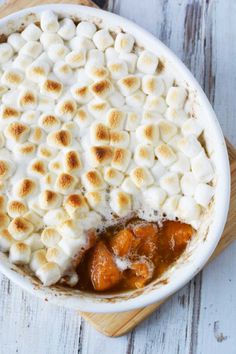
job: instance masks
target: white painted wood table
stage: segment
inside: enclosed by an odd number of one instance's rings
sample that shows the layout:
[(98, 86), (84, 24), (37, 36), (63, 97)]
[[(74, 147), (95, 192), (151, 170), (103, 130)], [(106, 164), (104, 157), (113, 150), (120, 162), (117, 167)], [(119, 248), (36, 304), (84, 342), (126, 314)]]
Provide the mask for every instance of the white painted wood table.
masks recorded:
[[(236, 242), (220, 256), (220, 257), (207, 267), (197, 277), (174, 296), (147, 320), (131, 333), (121, 338), (107, 338), (95, 331), (73, 311), (62, 309), (35, 298), (24, 292), (0, 274), (0, 354), (75, 354), (112, 354), (176, 354), (236, 354)], [(236, 0), (114, 0), (105, 5), (110, 10), (134, 21), (151, 32), (169, 46), (185, 63), (198, 79), (214, 106), (225, 135), (236, 145), (236, 100), (235, 96), (236, 86)]]

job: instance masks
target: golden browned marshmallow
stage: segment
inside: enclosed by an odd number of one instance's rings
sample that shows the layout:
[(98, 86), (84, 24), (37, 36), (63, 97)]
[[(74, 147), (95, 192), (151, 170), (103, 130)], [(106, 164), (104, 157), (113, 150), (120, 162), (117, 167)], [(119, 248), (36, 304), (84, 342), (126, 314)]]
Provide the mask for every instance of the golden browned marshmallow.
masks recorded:
[(36, 150), (36, 146), (32, 143), (28, 142), (21, 144), (17, 146), (16, 151), (14, 151), (14, 154), (20, 162), (21, 159), (22, 161), (26, 159), (26, 158), (30, 158), (35, 155)]
[(3, 212), (0, 212), (0, 231), (2, 231), (2, 230), (7, 228), (8, 225), (10, 220), (7, 214)]
[(131, 157), (131, 153), (128, 149), (120, 148), (116, 148), (114, 151), (113, 158), (111, 164), (111, 166), (115, 168), (120, 171), (125, 172), (130, 162)]
[(102, 79), (104, 80), (97, 81), (91, 85), (90, 86), (90, 90), (93, 95), (98, 98), (103, 99), (107, 98), (112, 92), (113, 90), (113, 86), (110, 80), (106, 79)]
[(97, 119), (102, 119), (108, 110), (110, 106), (109, 105), (106, 101), (101, 100), (97, 100), (95, 99), (88, 103), (88, 109), (91, 114), (92, 115)]
[(130, 95), (139, 89), (140, 85), (140, 78), (134, 75), (129, 75), (119, 80), (118, 83), (117, 83), (120, 90), (123, 95), (126, 96)]
[(4, 132), (4, 133), (7, 138), (12, 140), (18, 143), (22, 143), (25, 142), (29, 135), (30, 129), (26, 124), (23, 124), (19, 122), (11, 122), (6, 128)]
[(33, 194), (36, 190), (37, 186), (35, 181), (31, 179), (27, 178), (21, 180), (13, 187), (15, 193), (14, 193), (16, 197), (24, 199), (28, 197)]
[(30, 163), (27, 169), (28, 173), (33, 176), (37, 177), (41, 178), (40, 177), (44, 176), (47, 172), (47, 165), (45, 161), (41, 159), (35, 158)]
[(21, 216), (14, 218), (10, 223), (8, 227), (8, 230), (13, 237), (17, 240), (20, 241), (25, 239), (33, 232), (34, 228), (33, 224), (31, 223), (23, 217)]
[(47, 79), (42, 83), (41, 88), (41, 93), (54, 99), (58, 99), (60, 96), (62, 92), (63, 88), (63, 84), (57, 80)]
[(7, 252), (9, 251), (11, 246), (14, 242), (15, 241), (11, 235), (8, 231), (7, 229), (3, 229), (5, 230), (0, 231), (0, 251), (3, 252)]
[(101, 190), (105, 188), (105, 183), (101, 174), (98, 170), (94, 169), (92, 169), (83, 174), (81, 178), (83, 186), (84, 186), (87, 191), (94, 191)]
[(14, 166), (12, 162), (5, 160), (1, 159), (0, 162), (0, 180), (2, 181), (7, 179), (13, 174), (14, 170)]
[(41, 192), (39, 196), (39, 204), (40, 208), (44, 210), (48, 210), (57, 208), (61, 205), (62, 199), (59, 193), (57, 193), (51, 190), (45, 190)]
[(127, 215), (131, 210), (132, 203), (130, 195), (124, 192), (119, 189), (114, 189), (111, 191), (110, 198), (110, 204), (111, 208), (118, 216), (123, 217)]
[[(34, 227), (34, 230), (37, 231), (43, 227), (44, 226), (43, 223), (42, 219), (38, 214), (31, 210), (29, 210), (23, 215), (24, 219), (25, 219), (31, 223)], [(33, 241), (33, 240), (34, 239), (30, 240)]]
[(26, 204), (22, 201), (18, 200), (9, 200), (7, 204), (7, 213), (8, 213), (10, 217), (14, 218), (20, 216), (21, 216), (27, 212), (27, 208)]
[(69, 173), (73, 173), (76, 172), (82, 168), (82, 163), (78, 152), (74, 150), (70, 150), (65, 153), (63, 161), (64, 170)]
[(87, 74), (91, 79), (95, 81), (97, 80), (101, 80), (107, 78), (109, 74), (107, 68), (105, 68), (102, 64), (95, 62), (91, 62), (93, 63), (88, 63), (86, 66), (86, 72)]
[(90, 163), (92, 167), (97, 167), (106, 165), (110, 163), (112, 159), (113, 154), (113, 150), (111, 147), (107, 146), (94, 146), (89, 148), (89, 157)]
[(13, 243), (10, 249), (9, 256), (10, 260), (12, 263), (21, 265), (22, 264), (28, 264), (30, 260), (31, 252), (30, 246), (22, 242), (15, 242), (17, 243)]
[(109, 130), (104, 124), (100, 123), (93, 123), (90, 128), (90, 140), (92, 145), (108, 145), (110, 137)]
[(126, 114), (123, 111), (113, 108), (107, 112), (106, 119), (106, 125), (107, 125), (109, 129), (116, 130), (122, 130), (123, 128)]
[(155, 154), (162, 164), (162, 165), (167, 166), (171, 165), (172, 163), (176, 161), (177, 157), (176, 155), (170, 146), (166, 144), (162, 143), (163, 144), (158, 145), (155, 150)]
[(27, 67), (26, 71), (26, 75), (28, 79), (33, 81), (37, 83), (39, 83), (45, 80), (49, 72), (49, 65), (45, 62), (36, 61), (31, 64), (31, 65)]
[(161, 120), (158, 125), (159, 125), (160, 134), (163, 141), (166, 142), (167, 142), (173, 138), (177, 133), (177, 126), (173, 123), (166, 120)]
[(31, 132), (29, 137), (29, 141), (35, 144), (40, 144), (43, 140), (45, 136), (45, 134), (43, 130), (39, 127), (36, 126), (31, 128)]
[(123, 173), (122, 173), (116, 169), (112, 167), (106, 167), (104, 170), (104, 179), (109, 185), (114, 186), (119, 186), (121, 183), (124, 177)]
[(61, 160), (62, 160), (60, 155), (59, 155), (54, 158), (54, 159), (49, 162), (48, 167), (49, 171), (53, 172), (53, 173), (57, 174), (62, 171), (63, 171), (63, 165)]
[(61, 149), (65, 148), (70, 146), (72, 141), (72, 136), (69, 130), (58, 130), (57, 131), (51, 132), (47, 137), (47, 141), (48, 145), (54, 148)]
[(37, 103), (37, 95), (35, 91), (31, 89), (23, 89), (20, 93), (18, 97), (18, 104), (20, 108), (24, 110), (33, 109), (36, 107)]
[(110, 134), (110, 145), (114, 147), (116, 147), (127, 148), (129, 144), (130, 138), (128, 132), (124, 131), (111, 131)]
[(52, 114), (46, 114), (45, 113), (41, 115), (39, 119), (39, 126), (45, 130), (46, 132), (50, 132), (54, 130), (59, 129), (60, 125), (60, 121), (57, 117), (56, 115)]
[(87, 214), (89, 210), (89, 208), (85, 198), (82, 194), (70, 194), (65, 200), (63, 204), (64, 207), (66, 211), (70, 216), (72, 218), (76, 217), (80, 215)]
[(63, 97), (58, 103), (55, 110), (56, 114), (64, 121), (67, 121), (72, 119), (76, 113), (77, 107), (75, 100), (69, 97)]
[(153, 166), (154, 162), (154, 153), (153, 148), (151, 145), (145, 144), (139, 144), (135, 149), (134, 160), (135, 162), (138, 166), (147, 167), (149, 168)]
[(135, 168), (131, 170), (130, 175), (131, 179), (136, 186), (136, 187), (141, 188), (145, 188), (153, 184), (154, 180), (153, 176), (151, 174), (147, 168), (143, 167), (135, 167)]
[(89, 204), (92, 209), (99, 210), (101, 213), (101, 208), (102, 208), (106, 206), (106, 196), (105, 191), (92, 191), (86, 193), (85, 196)]
[(61, 237), (60, 235), (55, 228), (51, 227), (46, 227), (42, 232), (41, 236), (41, 240), (43, 244), (47, 247), (55, 247), (61, 239)]
[(56, 180), (56, 176), (53, 172), (49, 172), (44, 176), (43, 181), (45, 184), (47, 188), (55, 186), (54, 185)]
[(6, 207), (6, 197), (4, 195), (0, 195), (0, 210), (1, 212), (5, 211)]
[(92, 120), (92, 118), (89, 113), (86, 106), (83, 106), (78, 109), (74, 118), (74, 120), (79, 127), (82, 132), (91, 122)]
[(86, 61), (86, 49), (82, 48), (81, 49), (74, 51), (69, 52), (66, 56), (65, 59), (66, 63), (72, 67), (70, 68), (77, 68), (85, 65)]
[(24, 76), (22, 72), (20, 70), (16, 69), (7, 69), (2, 76), (1, 80), (3, 84), (4, 84), (11, 88), (15, 88), (19, 86), (22, 82), (24, 80)]
[(37, 156), (41, 158), (45, 159), (49, 161), (51, 161), (52, 158), (55, 157), (55, 156), (57, 152), (58, 151), (50, 147), (46, 144), (42, 144), (38, 146)]
[(71, 91), (71, 93), (73, 97), (78, 103), (82, 104), (86, 103), (91, 100), (92, 96), (93, 97), (88, 86), (84, 85), (83, 86), (79, 85), (75, 84), (77, 85), (72, 86)]
[(147, 125), (142, 125), (137, 128), (136, 132), (136, 136), (139, 142), (141, 143), (145, 143), (153, 145), (155, 145), (158, 143), (159, 139), (159, 129), (157, 125), (155, 124), (145, 124)]
[(57, 178), (56, 180), (55, 187), (58, 192), (62, 194), (67, 194), (72, 192), (77, 182), (77, 178), (67, 173), (60, 173)]
[(19, 118), (21, 114), (20, 111), (13, 107), (8, 106), (3, 104), (0, 108), (0, 119), (7, 121), (14, 119), (18, 119)]

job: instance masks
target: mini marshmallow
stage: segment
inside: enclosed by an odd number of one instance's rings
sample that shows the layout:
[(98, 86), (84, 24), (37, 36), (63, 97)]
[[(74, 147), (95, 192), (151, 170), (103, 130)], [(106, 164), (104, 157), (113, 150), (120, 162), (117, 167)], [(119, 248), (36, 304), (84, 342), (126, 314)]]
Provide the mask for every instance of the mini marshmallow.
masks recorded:
[(22, 72), (18, 69), (10, 68), (12, 69), (5, 70), (1, 78), (1, 81), (2, 83), (10, 88), (16, 88), (23, 82), (24, 78), (24, 76)]
[(106, 145), (104, 146), (93, 146), (89, 148), (88, 154), (90, 165), (93, 167), (99, 167), (104, 166), (110, 164), (111, 161), (113, 156), (113, 151), (111, 147)]
[[(8, 119), (8, 118), (13, 120), (14, 114), (16, 117), (14, 118), (17, 118), (17, 116), (20, 116), (20, 112), (18, 110), (17, 111), (15, 106), (16, 104), (16, 99), (18, 92), (15, 90), (9, 90), (2, 96), (1, 100), (3, 104), (0, 108), (0, 114), (1, 118), (6, 119), (4, 118)], [(8, 122), (10, 122), (9, 119)], [(12, 114), (13, 111), (13, 116)]]
[(130, 177), (133, 182), (136, 186), (137, 187), (142, 189), (147, 187), (153, 184), (154, 180), (153, 177), (150, 172), (146, 167), (136, 167), (132, 169), (130, 173)]
[(181, 197), (181, 195), (177, 194), (178, 195), (174, 195), (167, 198), (162, 206), (163, 213), (164, 212), (167, 216), (172, 218), (176, 216), (176, 214), (178, 207), (179, 201)]
[(0, 195), (0, 211), (3, 212), (6, 210), (6, 197), (4, 195)]
[(83, 238), (83, 229), (81, 225), (80, 226), (80, 221), (73, 219), (71, 219), (67, 220), (58, 226), (58, 231), (64, 239), (79, 239)]
[(145, 124), (147, 125), (142, 125), (137, 128), (136, 131), (136, 135), (137, 139), (140, 143), (144, 143), (153, 145), (156, 146), (159, 140), (159, 129), (158, 125), (154, 124)]
[(83, 133), (85, 130), (91, 123), (93, 119), (92, 118), (88, 111), (87, 107), (85, 106), (81, 106), (77, 111), (75, 117), (74, 115), (74, 120), (78, 126), (80, 130), (80, 133), (84, 134)]
[(0, 251), (3, 252), (8, 252), (10, 249), (12, 245), (15, 241), (12, 237), (10, 233), (9, 233), (7, 229), (3, 229), (5, 230), (0, 231)]
[(58, 282), (61, 277), (61, 274), (59, 266), (55, 263), (53, 263), (49, 262), (44, 264), (39, 268), (36, 270), (36, 274), (37, 276), (43, 284), (45, 286), (50, 286)]
[(38, 120), (39, 112), (37, 111), (31, 110), (27, 110), (29, 111), (24, 112), (21, 117), (21, 121), (27, 124), (33, 125), (31, 124), (36, 124)]
[(43, 49), (42, 44), (36, 41), (29, 41), (24, 44), (24, 46), (20, 49), (19, 54), (20, 55), (26, 55), (34, 59), (38, 57), (41, 53)]
[(180, 187), (178, 174), (173, 172), (167, 172), (167, 173), (163, 175), (160, 179), (160, 185), (162, 189), (163, 189), (170, 195), (178, 194), (180, 191)]
[(120, 108), (124, 105), (125, 101), (124, 96), (119, 93), (118, 91), (114, 90), (112, 94), (110, 95), (108, 99), (112, 107), (116, 108)]
[(43, 229), (41, 236), (41, 241), (45, 247), (46, 246), (48, 248), (54, 247), (58, 244), (61, 239), (61, 237), (57, 230), (55, 228), (51, 227), (47, 227)]
[(66, 195), (67, 194), (72, 192), (77, 182), (77, 178), (67, 173), (60, 173), (57, 178), (56, 181), (55, 186), (55, 190), (62, 194)]
[(143, 109), (142, 118), (142, 123), (146, 124), (151, 123), (157, 123), (161, 121), (163, 117), (160, 113), (154, 111), (144, 110)]
[(58, 34), (54, 33), (43, 33), (40, 38), (40, 41), (43, 46), (44, 50), (45, 50), (49, 49), (51, 45), (58, 44), (63, 44), (63, 40), (62, 39)]
[(183, 134), (183, 135), (187, 136), (188, 135), (193, 135), (197, 137), (199, 137), (201, 134), (203, 130), (203, 129), (198, 122), (196, 118), (190, 118), (183, 124), (181, 130)]
[(42, 210), (39, 206), (38, 199), (36, 196), (35, 198), (31, 198), (28, 202), (29, 209), (33, 211), (40, 216), (43, 217), (45, 213), (45, 210)]
[(132, 53), (121, 53), (119, 57), (120, 57), (120, 59), (125, 61), (127, 65), (128, 69), (128, 71), (131, 75), (132, 74), (135, 72), (137, 60), (138, 58), (136, 54)]
[(128, 132), (124, 131), (111, 131), (110, 134), (110, 145), (114, 147), (126, 148), (129, 146), (130, 138)]
[(91, 208), (100, 212), (101, 212), (101, 210), (106, 208), (106, 196), (105, 191), (91, 191), (84, 194), (88, 203)]
[(62, 37), (65, 40), (69, 40), (73, 38), (75, 34), (76, 28), (74, 23), (71, 19), (67, 18), (65, 18), (61, 21), (60, 22), (60, 28), (57, 32), (61, 38)]
[(158, 122), (158, 124), (160, 132), (161, 139), (166, 143), (170, 140), (175, 136), (177, 132), (177, 128), (175, 124), (171, 122), (167, 122), (169, 121), (163, 119)]
[(29, 246), (22, 242), (16, 242), (10, 247), (9, 258), (12, 263), (19, 265), (28, 264), (30, 261), (31, 251), (30, 246)]
[(2, 132), (0, 132), (0, 148), (4, 148), (3, 147), (5, 144), (5, 140), (4, 136)]
[(113, 158), (111, 164), (112, 167), (117, 169), (122, 172), (125, 172), (127, 169), (131, 159), (131, 154), (130, 150), (123, 148), (115, 148), (113, 154)]
[[(45, 185), (47, 189), (49, 189), (53, 187), (54, 187), (54, 185), (56, 180), (56, 176), (53, 172), (49, 172), (43, 177), (42, 182), (42, 186), (45, 187)], [(41, 210), (43, 209), (39, 208), (41, 212)]]
[(108, 145), (110, 140), (110, 135), (109, 130), (104, 124), (100, 123), (93, 123), (90, 128), (90, 140), (92, 145)]
[(104, 172), (104, 179), (109, 185), (114, 186), (119, 186), (121, 184), (124, 177), (124, 175), (119, 171), (112, 167), (105, 167)]
[(209, 204), (214, 194), (214, 189), (213, 187), (209, 185), (204, 183), (201, 183), (197, 185), (194, 193), (194, 198), (197, 203), (206, 209)]
[(47, 263), (46, 256), (46, 251), (44, 249), (41, 249), (34, 251), (32, 254), (30, 262), (30, 265), (29, 265), (32, 271), (35, 272), (42, 266)]
[(50, 79), (46, 79), (46, 80), (42, 82), (41, 87), (41, 93), (46, 96), (54, 99), (58, 99), (59, 98), (61, 94), (63, 89), (63, 85), (61, 82), (54, 80)]
[(119, 189), (113, 189), (110, 194), (110, 206), (111, 208), (118, 216), (123, 217), (127, 215), (131, 210), (132, 204), (131, 196), (128, 194), (124, 192)]
[(159, 209), (164, 202), (166, 198), (167, 195), (165, 191), (161, 188), (156, 186), (153, 186), (146, 189), (143, 194), (144, 201), (152, 208), (155, 210), (159, 210)]
[(162, 164), (162, 165), (167, 166), (168, 166), (175, 162), (177, 158), (176, 154), (174, 152), (170, 146), (166, 144), (162, 143), (163, 144), (158, 145), (155, 150), (155, 154)]
[(125, 128), (126, 130), (131, 131), (135, 131), (139, 124), (140, 120), (140, 116), (135, 112), (128, 112), (127, 115), (126, 123)]
[(61, 207), (62, 199), (59, 193), (57, 193), (51, 190), (43, 190), (39, 195), (39, 205), (41, 209), (45, 210), (49, 210), (57, 208)]
[(43, 113), (39, 118), (38, 122), (39, 126), (47, 132), (51, 132), (51, 131), (59, 129), (60, 127), (61, 122), (60, 121), (57, 117), (57, 116), (53, 114), (49, 114)]
[(94, 118), (98, 119), (102, 119), (105, 115), (107, 111), (108, 111), (110, 107), (108, 103), (105, 101), (94, 99), (88, 103), (88, 110)]
[(91, 61), (93, 62), (88, 62), (86, 66), (85, 67), (85, 71), (89, 78), (94, 81), (101, 80), (108, 78), (109, 74), (108, 69), (101, 64), (96, 62), (95, 62)]
[(46, 111), (51, 112), (53, 106), (54, 109), (54, 100), (53, 98), (42, 95), (39, 95), (38, 99), (38, 103), (37, 110), (40, 112), (44, 112)]
[(187, 96), (187, 94), (186, 90), (182, 87), (172, 87), (168, 90), (166, 98), (166, 102), (168, 105), (169, 106), (175, 109), (181, 109), (183, 106)]
[(66, 152), (63, 157), (63, 168), (65, 172), (70, 173), (76, 173), (82, 168), (82, 164), (80, 156), (78, 152), (74, 150), (70, 150)]
[(206, 155), (204, 151), (203, 151), (198, 154), (198, 155), (191, 159), (191, 165), (192, 171), (197, 181), (204, 183), (208, 183), (209, 182), (213, 179), (214, 175), (214, 170), (212, 164), (210, 160)]
[(58, 149), (62, 149), (71, 145), (72, 139), (72, 134), (67, 130), (61, 130), (63, 129), (55, 131), (54, 131), (48, 134), (47, 139), (47, 144), (52, 147)]
[(53, 33), (58, 32), (59, 28), (58, 18), (56, 14), (52, 11), (51, 10), (47, 10), (41, 13), (40, 24), (41, 27), (44, 32), (51, 32)]
[(9, 124), (4, 131), (4, 134), (6, 138), (18, 143), (24, 143), (27, 139), (29, 135), (30, 131), (30, 129), (28, 125), (18, 122), (13, 122)]
[(86, 62), (86, 50), (83, 48), (79, 49), (81, 50), (75, 50), (68, 53), (65, 58), (65, 62), (69, 65), (70, 65), (70, 67), (74, 69), (77, 68), (84, 66)]
[(36, 108), (37, 104), (37, 94), (35, 90), (31, 89), (22, 89), (19, 94), (17, 102), (18, 106), (23, 110), (31, 110)]
[(199, 219), (201, 213), (201, 209), (199, 205), (195, 202), (193, 198), (189, 196), (184, 196), (180, 198), (177, 210), (177, 214), (179, 217), (181, 219), (185, 221), (191, 222), (196, 220)]
[(18, 52), (23, 46), (26, 42), (20, 33), (13, 33), (8, 36), (7, 41), (16, 52)]
[(25, 239), (33, 232), (34, 228), (33, 224), (23, 217), (22, 216), (18, 216), (12, 220), (8, 226), (8, 230), (10, 234), (14, 237), (15, 240), (20, 241)]
[(50, 210), (45, 214), (43, 218), (45, 225), (50, 226), (56, 226), (69, 219), (69, 217), (64, 208), (57, 208), (59, 209), (54, 209)]
[[(90, 211), (86, 216), (80, 219), (80, 221), (81, 225), (84, 230), (88, 230), (88, 232), (91, 228), (91, 224), (93, 227), (93, 228), (97, 228), (101, 226), (102, 219), (101, 215), (94, 211)], [(84, 240), (85, 244), (84, 247), (86, 247), (87, 243), (88, 242)], [(85, 233), (84, 236), (86, 235)]]
[(152, 111), (155, 111), (159, 113), (163, 113), (165, 112), (167, 107), (164, 99), (162, 98), (164, 97), (153, 95), (148, 95), (146, 99), (145, 106), (144, 104), (144, 109)]
[(120, 79), (117, 83), (118, 86), (121, 92), (124, 96), (128, 96), (132, 94), (140, 88), (140, 78), (137, 76), (133, 75), (129, 75)]
[(13, 55), (13, 50), (12, 46), (8, 43), (1, 43), (0, 46), (0, 64), (2, 64), (8, 62)]
[(93, 35), (93, 41), (95, 45), (98, 49), (103, 51), (107, 48), (112, 46), (114, 42), (114, 41), (108, 30), (104, 29), (102, 29), (98, 31)]
[(123, 111), (116, 109), (113, 108), (109, 110), (106, 115), (106, 125), (107, 125), (109, 129), (116, 130), (122, 130), (123, 128), (126, 115)]
[(165, 87), (164, 81), (160, 78), (158, 76), (150, 75), (145, 75), (142, 80), (142, 89), (145, 94), (149, 95), (153, 95), (160, 96), (164, 93)]
[(112, 79), (117, 80), (121, 79), (123, 77), (128, 75), (128, 67), (126, 63), (126, 62), (116, 58), (116, 59), (109, 61), (107, 65), (111, 75)]
[(156, 181), (158, 181), (162, 175), (163, 176), (167, 171), (167, 169), (162, 165), (160, 161), (156, 161), (154, 165), (151, 169), (151, 172), (153, 176), (154, 176)]
[(35, 155), (36, 150), (36, 146), (33, 144), (29, 142), (28, 144), (27, 142), (22, 144), (16, 145), (14, 152), (13, 150), (14, 156), (17, 162), (24, 162), (27, 160), (31, 160)]
[(23, 201), (19, 200), (11, 199), (12, 200), (8, 200), (7, 207), (7, 212), (10, 217), (13, 218), (24, 215), (27, 211), (27, 207), (25, 203)]
[(30, 175), (37, 178), (41, 178), (43, 176), (47, 173), (47, 163), (43, 160), (38, 158), (34, 158), (36, 159), (31, 160), (27, 168), (27, 171), (29, 174)]
[[(59, 153), (55, 158), (50, 161), (48, 165), (48, 168), (50, 172), (57, 175), (59, 173), (63, 171), (63, 165), (61, 157), (62, 157)], [(45, 180), (46, 176), (46, 174), (44, 177)]]
[(12, 66), (18, 69), (23, 71), (27, 69), (33, 61), (33, 58), (27, 55), (19, 54), (20, 55), (16, 56), (13, 62), (13, 64)]
[(177, 109), (170, 107), (168, 107), (166, 111), (166, 118), (174, 123), (178, 126), (182, 127), (185, 122), (187, 121), (188, 117), (187, 113), (182, 109)]
[(121, 185), (121, 189), (125, 192), (132, 195), (135, 195), (139, 193), (139, 190), (133, 182), (130, 177), (126, 177), (122, 183)]
[(69, 255), (68, 256), (76, 259), (77, 255), (78, 256), (85, 246), (86, 242), (83, 237), (79, 238), (62, 238), (60, 242), (59, 241), (59, 245), (65, 254)]
[(96, 26), (92, 23), (85, 21), (81, 21), (77, 26), (76, 30), (76, 34), (78, 35), (82, 35), (88, 38), (92, 39), (94, 34), (95, 34), (96, 30)]
[(36, 126), (32, 126), (31, 128), (31, 132), (28, 140), (33, 143), (37, 145), (41, 143), (44, 139), (45, 138), (45, 134), (43, 130), (43, 129), (39, 128), (41, 127)]
[(94, 49), (95, 47), (93, 41), (86, 37), (82, 35), (80, 35), (72, 38), (69, 42), (70, 48), (73, 50), (78, 50), (82, 48), (86, 49), (87, 50)]
[(69, 266), (70, 264), (70, 260), (68, 256), (63, 251), (59, 246), (55, 246), (57, 247), (48, 248), (46, 254), (46, 258), (48, 262), (52, 262), (58, 265), (59, 267), (62, 271), (66, 270)]
[(49, 58), (51, 59), (51, 61), (55, 63), (60, 60), (63, 60), (65, 57), (69, 52), (69, 51), (68, 47), (63, 44), (52, 44), (49, 48), (47, 53)]
[(184, 174), (181, 179), (181, 185), (182, 193), (187, 196), (193, 196), (196, 188), (197, 186), (197, 182), (192, 172), (188, 172)]
[(143, 51), (142, 51), (138, 58), (137, 62), (137, 66), (138, 70), (146, 74), (154, 74), (157, 68), (158, 64), (158, 57), (150, 51), (145, 50)]
[(198, 155), (203, 149), (200, 143), (194, 135), (189, 135), (185, 137), (184, 137), (178, 141), (178, 147), (187, 157), (192, 158)]
[(0, 161), (0, 177), (1, 181), (6, 180), (10, 177), (11, 177), (15, 170), (15, 166), (13, 162), (11, 161), (9, 161), (2, 159)]
[(116, 37), (114, 46), (115, 50), (119, 53), (129, 53), (132, 51), (134, 43), (134, 39), (132, 35), (125, 33), (119, 33)]
[(71, 93), (73, 97), (79, 104), (83, 104), (89, 102), (93, 96), (90, 91), (89, 87), (87, 86), (81, 86), (76, 84), (74, 85), (73, 85), (71, 89)]
[(1, 85), (0, 83), (0, 97), (1, 97), (8, 91), (8, 87), (5, 85)]
[(180, 153), (178, 153), (177, 156), (178, 156), (176, 162), (170, 166), (170, 170), (173, 172), (181, 173), (182, 174), (189, 171), (190, 169), (190, 161), (184, 154)]
[(105, 99), (110, 96), (110, 95), (113, 91), (113, 86), (110, 80), (106, 79), (105, 79), (94, 82), (90, 87), (89, 86), (90, 91), (96, 98), (101, 99)]
[(168, 144), (175, 152), (179, 152), (179, 148), (178, 146), (179, 142), (182, 138), (183, 136), (179, 134), (176, 134), (168, 143)]
[(143, 105), (146, 97), (144, 93), (142, 91), (138, 90), (136, 92), (126, 97), (126, 104), (131, 107), (134, 108), (141, 108)]
[(18, 198), (25, 199), (32, 195), (36, 192), (37, 188), (36, 182), (33, 180), (29, 178), (24, 178), (17, 182), (13, 187), (13, 193), (17, 199)]
[(152, 146), (148, 145), (140, 144), (136, 147), (134, 155), (134, 160), (137, 165), (143, 167), (147, 167), (149, 168), (153, 166), (154, 162), (154, 154)]
[(81, 178), (82, 183), (86, 190), (90, 192), (91, 191), (96, 191), (105, 189), (105, 183), (101, 174), (98, 170), (94, 169), (91, 169), (82, 175)]
[(53, 68), (53, 71), (56, 77), (64, 84), (69, 84), (73, 79), (73, 75), (74, 75), (73, 71), (70, 66), (66, 62), (61, 60), (56, 62)]
[(38, 233), (35, 233), (31, 234), (25, 241), (24, 239), (24, 243), (30, 247), (31, 251), (32, 252), (42, 249), (44, 246), (42, 242), (41, 243), (40, 235)]
[(119, 56), (118, 52), (113, 48), (115, 47), (110, 47), (105, 50), (105, 54), (106, 64), (108, 65), (109, 62), (114, 60), (115, 61), (116, 61), (118, 56)]
[(61, 118), (61, 120), (65, 121), (69, 121), (73, 118), (75, 114), (77, 109), (77, 105), (75, 100), (69, 97), (64, 97), (60, 99), (57, 104), (55, 110), (56, 115)]
[(87, 53), (87, 62), (90, 63), (96, 63), (100, 65), (104, 65), (105, 61), (105, 57), (103, 52), (97, 49), (90, 49)]
[(39, 40), (40, 36), (41, 36), (42, 32), (39, 27), (32, 23), (25, 28), (21, 34), (22, 38), (26, 41), (35, 41)]
[(66, 211), (71, 218), (79, 217), (79, 216), (87, 214), (89, 210), (88, 205), (85, 198), (82, 194), (77, 194), (79, 193), (75, 194), (72, 194), (67, 197), (64, 202), (63, 205)]

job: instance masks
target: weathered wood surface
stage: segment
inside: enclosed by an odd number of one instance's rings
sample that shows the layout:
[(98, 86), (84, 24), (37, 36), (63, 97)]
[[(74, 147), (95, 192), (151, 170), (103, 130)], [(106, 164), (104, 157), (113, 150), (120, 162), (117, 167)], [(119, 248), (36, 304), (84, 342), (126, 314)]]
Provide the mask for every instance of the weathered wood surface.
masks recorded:
[[(53, 354), (75, 353), (130, 354), (156, 353), (161, 354), (191, 354), (220, 353), (235, 354), (236, 342), (236, 302), (235, 298), (236, 282), (235, 268), (236, 264), (236, 243), (209, 266), (188, 285), (173, 297), (139, 327), (128, 335), (117, 339), (106, 338), (98, 333), (82, 320), (72, 311), (61, 309), (37, 299), (23, 292), (4, 277), (0, 277), (1, 284), (0, 293), (0, 354), (16, 353)], [(150, 31), (165, 42), (186, 64), (201, 83), (214, 106), (225, 134), (236, 146), (236, 125), (234, 115), (236, 111), (236, 101), (234, 97), (236, 85), (235, 75), (236, 69), (235, 53), (236, 25), (235, 21), (236, 11), (236, 4), (234, 0), (148, 0), (144, 1), (130, 0), (116, 0), (108, 4), (108, 9), (133, 20)]]

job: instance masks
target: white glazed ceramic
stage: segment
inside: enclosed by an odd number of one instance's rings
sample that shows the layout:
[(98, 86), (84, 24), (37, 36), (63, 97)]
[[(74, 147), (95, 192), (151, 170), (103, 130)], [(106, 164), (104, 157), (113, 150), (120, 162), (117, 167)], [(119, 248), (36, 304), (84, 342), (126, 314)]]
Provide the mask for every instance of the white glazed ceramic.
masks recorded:
[(208, 231), (206, 235), (199, 235), (197, 240), (171, 270), (162, 277), (162, 281), (156, 281), (143, 289), (117, 295), (98, 295), (82, 293), (76, 290), (65, 291), (58, 286), (47, 288), (42, 286), (38, 280), (10, 263), (6, 255), (0, 253), (0, 271), (21, 287), (33, 294), (56, 304), (87, 312), (113, 312), (126, 311), (158, 302), (168, 297), (183, 286), (201, 270), (213, 252), (221, 236), (226, 221), (229, 204), (230, 192), (230, 174), (227, 150), (222, 132), (214, 112), (208, 100), (199, 85), (186, 67), (165, 45), (153, 36), (133, 23), (119, 16), (100, 10), (83, 6), (59, 4), (61, 5), (46, 5), (27, 9), (20, 11), (0, 20), (0, 33), (8, 34), (10, 31), (17, 30), (20, 26), (35, 20), (39, 13), (46, 9), (51, 9), (59, 14), (86, 19), (91, 19), (101, 26), (112, 29), (121, 28), (134, 36), (137, 42), (158, 55), (166, 58), (182, 80), (186, 82), (189, 89), (196, 94), (196, 111), (203, 121), (210, 138), (214, 151), (212, 158), (215, 165), (217, 181), (213, 214)]

